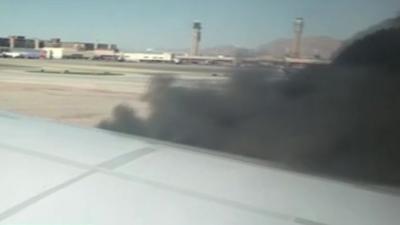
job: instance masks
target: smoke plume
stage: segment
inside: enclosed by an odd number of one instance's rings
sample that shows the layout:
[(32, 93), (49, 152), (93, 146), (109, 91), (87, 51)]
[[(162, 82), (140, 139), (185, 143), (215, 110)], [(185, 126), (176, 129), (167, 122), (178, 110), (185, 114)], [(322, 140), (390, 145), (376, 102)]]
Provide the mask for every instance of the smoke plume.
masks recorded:
[[(362, 55), (377, 54), (386, 55), (375, 49), (371, 52), (364, 49), (363, 44), (359, 44), (349, 53), (343, 53), (335, 64), (328, 66), (314, 66), (292, 75), (286, 79), (275, 79), (277, 75), (272, 71), (258, 69), (233, 71), (228, 81), (215, 87), (208, 87), (187, 88), (174, 85), (174, 78), (157, 78), (146, 97), (152, 108), (152, 114), (145, 120), (137, 118), (132, 108), (122, 105), (115, 107), (112, 118), (98, 125), (102, 128), (139, 135), (227, 152), (276, 161), (291, 168), (370, 182), (400, 185), (400, 71), (392, 61), (389, 67), (380, 63), (369, 65), (357, 59), (357, 54), (349, 54), (363, 48)], [(372, 38), (379, 43), (383, 40), (399, 41), (386, 37), (399, 34), (399, 30), (394, 29), (392, 34), (385, 33), (381, 36)], [(400, 49), (399, 44), (391, 43), (399, 49), (392, 49), (397, 55), (397, 64), (399, 63)]]

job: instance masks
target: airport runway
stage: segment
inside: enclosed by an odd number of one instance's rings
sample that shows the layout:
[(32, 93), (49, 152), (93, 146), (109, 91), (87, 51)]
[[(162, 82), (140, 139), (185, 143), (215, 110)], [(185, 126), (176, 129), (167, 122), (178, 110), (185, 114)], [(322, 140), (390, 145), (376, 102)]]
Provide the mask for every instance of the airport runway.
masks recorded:
[[(119, 104), (127, 104), (135, 107), (139, 116), (146, 117), (150, 111), (148, 104), (141, 97), (147, 92), (153, 76), (162, 76), (169, 75), (174, 76), (177, 80), (176, 84), (193, 88), (197, 85), (212, 85), (226, 80), (226, 76), (230, 69), (223, 67), (183, 65), (153, 64), (140, 64), (113, 62), (105, 62), (73, 60), (36, 60), (14, 59), (0, 59), (0, 109), (57, 120), (63, 122), (87, 126), (93, 126), (110, 115), (112, 108)], [(119, 73), (124, 75), (85, 75), (50, 73), (32, 73), (41, 70), (59, 72), (67, 70), (73, 72), (100, 72)]]
[(214, 74), (224, 75), (228, 73), (233, 69), (229, 67), (206, 65), (193, 65), (177, 64), (155, 63), (139, 63), (121, 62), (103, 61), (81, 60), (37, 60), (15, 59), (4, 59), (0, 59), (0, 69), (5, 68), (16, 68), (25, 67), (25, 69), (30, 68), (56, 69), (63, 70), (63, 69), (91, 71), (113, 71), (127, 74), (132, 73), (153, 74), (155, 73), (170, 74), (188, 76), (198, 76), (202, 77)]

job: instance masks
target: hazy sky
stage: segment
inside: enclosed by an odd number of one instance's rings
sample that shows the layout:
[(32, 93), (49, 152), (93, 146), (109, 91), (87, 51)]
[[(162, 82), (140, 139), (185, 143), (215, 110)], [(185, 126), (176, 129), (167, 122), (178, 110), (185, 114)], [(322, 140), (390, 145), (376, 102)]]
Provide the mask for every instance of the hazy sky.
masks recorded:
[(0, 36), (17, 35), (44, 38), (59, 37), (66, 40), (110, 42), (118, 44), (121, 49), (172, 48), (186, 48), (190, 46), (191, 32), (191, 23), (195, 20), (202, 21), (204, 29), (202, 46), (211, 46), (232, 44), (243, 47), (255, 47), (259, 45), (281, 37), (290, 37), (292, 33), (292, 20), (296, 17), (304, 17), (306, 21), (306, 35), (319, 35), (330, 36), (342, 39), (350, 37), (354, 33), (386, 18), (395, 16), (400, 10), (400, 0), (267, 0), (67, 0), (0, 0)]

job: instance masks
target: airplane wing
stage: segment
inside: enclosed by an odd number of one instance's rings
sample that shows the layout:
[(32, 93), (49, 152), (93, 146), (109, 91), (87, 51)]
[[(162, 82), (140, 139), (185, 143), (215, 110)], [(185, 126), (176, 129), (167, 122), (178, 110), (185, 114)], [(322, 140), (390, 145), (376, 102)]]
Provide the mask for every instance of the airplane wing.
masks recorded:
[(45, 224), (60, 225), (114, 225), (118, 224), (169, 225), (230, 224), (259, 225), (369, 225), (398, 224), (400, 220), (400, 198), (397, 194), (374, 191), (351, 184), (278, 169), (262, 162), (251, 159), (133, 136), (120, 134), (93, 128), (80, 128), (36, 118), (32, 118), (0, 111), (0, 224), (15, 225)]

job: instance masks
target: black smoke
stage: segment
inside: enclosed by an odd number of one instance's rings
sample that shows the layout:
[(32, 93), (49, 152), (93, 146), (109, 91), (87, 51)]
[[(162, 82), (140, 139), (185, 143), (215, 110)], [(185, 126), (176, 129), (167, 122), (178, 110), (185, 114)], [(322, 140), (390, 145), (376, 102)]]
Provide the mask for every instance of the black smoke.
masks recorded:
[[(100, 128), (135, 134), (227, 152), (276, 161), (291, 168), (305, 171), (355, 179), (361, 181), (400, 185), (400, 73), (399, 64), (400, 48), (398, 44), (400, 39), (396, 39), (400, 31), (395, 29), (363, 40), (365, 43), (356, 42), (341, 54), (332, 65), (311, 67), (292, 75), (287, 79), (274, 79), (277, 75), (272, 71), (258, 69), (233, 71), (229, 80), (216, 87), (187, 88), (174, 85), (175, 81), (171, 78), (157, 78), (146, 98), (153, 109), (149, 119), (141, 120), (135, 116), (134, 109), (122, 105), (115, 108), (111, 119), (101, 122)], [(374, 44), (391, 41), (385, 44), (394, 46), (392, 54), (386, 53), (388, 49), (370, 48)]]
[(336, 56), (341, 55), (342, 51), (344, 50), (348, 50), (348, 47), (352, 45), (356, 42), (377, 32), (384, 30), (396, 28), (400, 28), (400, 13), (399, 16), (387, 19), (377, 24), (375, 24), (366, 29), (356, 33), (355, 35), (348, 40), (345, 41), (341, 48), (340, 48), (332, 55)]
[(386, 68), (391, 67), (399, 67), (400, 58), (400, 54), (398, 51), (400, 48), (400, 28), (389, 28), (380, 30), (372, 34), (360, 39), (356, 42), (349, 46), (341, 52), (342, 53), (335, 58), (335, 64), (342, 65), (356, 65), (361, 66), (365, 65), (370, 66), (378, 66)]

